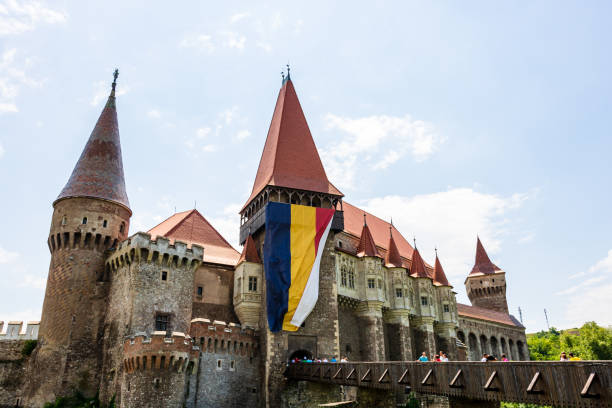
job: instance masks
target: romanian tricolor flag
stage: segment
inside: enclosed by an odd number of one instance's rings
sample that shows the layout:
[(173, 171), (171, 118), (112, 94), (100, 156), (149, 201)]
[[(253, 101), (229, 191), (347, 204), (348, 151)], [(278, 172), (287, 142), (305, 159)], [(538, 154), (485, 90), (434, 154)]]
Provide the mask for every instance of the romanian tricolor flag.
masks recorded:
[(268, 202), (266, 210), (266, 227), (264, 247), (264, 267), (266, 279), (267, 315), (270, 331), (275, 332), (282, 330), (296, 331), (313, 309), (318, 298), (319, 272), (323, 248), (330, 230), (334, 209), (330, 209), (273, 202)]

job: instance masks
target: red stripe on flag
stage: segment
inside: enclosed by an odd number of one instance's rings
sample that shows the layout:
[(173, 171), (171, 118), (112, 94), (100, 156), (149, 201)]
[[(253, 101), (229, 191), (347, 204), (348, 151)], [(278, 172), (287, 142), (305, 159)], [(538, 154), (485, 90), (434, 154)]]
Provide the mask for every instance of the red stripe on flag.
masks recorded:
[(316, 208), (316, 224), (315, 247), (315, 254), (318, 253), (319, 243), (324, 232), (328, 224), (331, 220), (333, 216), (335, 209), (320, 208)]

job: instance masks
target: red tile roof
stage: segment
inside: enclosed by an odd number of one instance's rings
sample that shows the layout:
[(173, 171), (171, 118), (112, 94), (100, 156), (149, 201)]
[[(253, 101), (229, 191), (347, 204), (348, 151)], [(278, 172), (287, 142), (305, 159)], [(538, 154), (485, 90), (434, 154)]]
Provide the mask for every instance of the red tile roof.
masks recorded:
[(437, 255), (436, 253), (435, 265), (434, 268), (433, 277), (434, 283), (438, 286), (451, 286), (448, 281), (444, 271)]
[(478, 236), (477, 238), (477, 245), (476, 250), (475, 263), (470, 275), (481, 274), (491, 274), (502, 270), (491, 262)]
[(387, 251), (385, 259), (385, 266), (390, 267), (402, 267), (403, 263), (398, 249), (394, 239), (392, 231), (392, 227), (390, 225), (390, 231), (389, 242), (387, 246)]
[(415, 248), (413, 252), (412, 265), (411, 272), (410, 276), (421, 278), (433, 278), (428, 272), (425, 266), (425, 264), (417, 248)]
[(264, 148), (251, 194), (244, 207), (267, 185), (279, 186), (342, 196), (341, 192), (329, 182), (322, 164), (295, 90), (291, 80), (287, 80), (280, 89)]
[(248, 235), (240, 257), (237, 263), (238, 264), (245, 261), (248, 262), (257, 263), (261, 264), (262, 262), (257, 251), (254, 241), (251, 235)]
[(129, 209), (129, 201), (127, 196), (124, 178), (123, 166), (114, 90), (113, 89), (103, 110), (67, 183), (55, 201), (71, 197), (93, 197), (115, 202)]
[(377, 257), (382, 258), (376, 247), (376, 245), (368, 227), (367, 223), (365, 223), (365, 214), (364, 216), (364, 224), (362, 228), (362, 232), (360, 237), (360, 241), (357, 250), (357, 256), (361, 257), (366, 256)]
[(204, 247), (204, 261), (207, 262), (233, 266), (237, 264), (240, 255), (202, 215), (197, 210), (193, 209), (175, 214), (148, 231), (154, 240), (157, 236), (162, 236), (170, 239), (172, 243), (176, 240), (184, 242), (190, 245), (195, 243)]
[(506, 313), (495, 311), (489, 309), (457, 303), (457, 309), (460, 317), (467, 317), (490, 321), (516, 327), (523, 327), (523, 325), (513, 316)]
[(413, 248), (397, 229), (389, 223), (343, 200), (344, 220), (344, 231), (349, 234), (360, 239), (363, 226), (363, 214), (366, 214), (368, 222), (368, 227), (376, 245), (380, 248), (387, 249), (389, 229), (391, 227), (394, 234), (396, 244), (401, 256), (406, 259), (412, 259)]

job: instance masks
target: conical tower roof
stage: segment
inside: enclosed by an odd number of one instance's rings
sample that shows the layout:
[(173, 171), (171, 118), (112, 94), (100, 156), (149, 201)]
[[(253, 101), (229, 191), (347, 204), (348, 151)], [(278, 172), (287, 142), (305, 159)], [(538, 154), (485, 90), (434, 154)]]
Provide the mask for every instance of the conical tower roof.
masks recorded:
[(268, 185), (318, 192), (341, 196), (341, 192), (331, 184), (327, 177), (291, 79), (287, 77), (284, 81), (279, 93), (262, 155), (251, 194), (244, 207)]
[(438, 257), (437, 252), (436, 255), (435, 264), (434, 268), (433, 277), (434, 283), (438, 286), (451, 286), (448, 281), (444, 271)]
[(502, 270), (491, 262), (491, 261), (478, 236), (476, 250), (475, 263), (470, 275), (479, 274), (477, 273), (487, 274), (491, 274)]
[(238, 264), (245, 262), (257, 263), (261, 264), (262, 262), (260, 258), (256, 248), (255, 243), (250, 233), (247, 237), (243, 250), (239, 259)]
[(65, 198), (76, 197), (87, 197), (103, 199), (117, 203), (129, 209), (129, 203), (125, 185), (118, 123), (115, 96), (116, 77), (119, 73), (115, 70), (115, 78), (109, 98), (67, 183), (53, 204)]
[(393, 226), (392, 225), (389, 227), (390, 231), (389, 242), (387, 247), (387, 251), (385, 259), (385, 266), (390, 267), (402, 267), (403, 263), (398, 249), (394, 239), (392, 230)]
[(412, 262), (411, 269), (411, 276), (415, 277), (424, 278), (431, 278), (426, 269), (425, 264), (418, 250), (415, 245), (413, 252)]
[(374, 240), (367, 224), (365, 221), (365, 213), (364, 216), (364, 224), (363, 226), (359, 244), (357, 250), (357, 256), (360, 257), (366, 256), (377, 257), (382, 258), (378, 251)]

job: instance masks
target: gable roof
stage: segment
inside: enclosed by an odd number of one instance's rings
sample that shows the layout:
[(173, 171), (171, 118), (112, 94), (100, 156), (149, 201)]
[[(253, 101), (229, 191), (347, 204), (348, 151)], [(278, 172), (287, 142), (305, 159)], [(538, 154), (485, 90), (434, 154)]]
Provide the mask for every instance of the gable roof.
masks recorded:
[(62, 199), (73, 197), (91, 197), (116, 202), (129, 210), (129, 202), (126, 190), (125, 184), (115, 98), (114, 83), (113, 89), (79, 158), (67, 183), (53, 204)]
[(174, 214), (170, 217), (148, 231), (152, 239), (161, 236), (168, 238), (172, 242), (178, 240), (187, 243), (188, 245), (195, 244), (201, 245), (204, 249), (204, 262), (235, 266), (240, 256), (239, 252), (234, 249), (221, 235), (196, 209)]
[(251, 194), (243, 209), (262, 191), (265, 186), (270, 185), (331, 194), (342, 197), (342, 193), (328, 180), (291, 79), (284, 82), (280, 90), (263, 151), (261, 157)]
[(502, 270), (491, 262), (491, 261), (478, 236), (477, 238), (476, 252), (475, 259), (475, 263), (469, 275), (482, 274), (491, 274)]
[(515, 317), (509, 314), (488, 309), (459, 303), (457, 303), (457, 309), (459, 317), (466, 317), (489, 321), (517, 327), (524, 327)]

